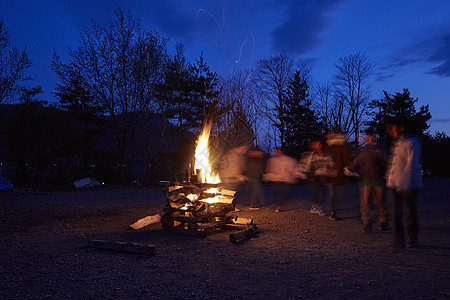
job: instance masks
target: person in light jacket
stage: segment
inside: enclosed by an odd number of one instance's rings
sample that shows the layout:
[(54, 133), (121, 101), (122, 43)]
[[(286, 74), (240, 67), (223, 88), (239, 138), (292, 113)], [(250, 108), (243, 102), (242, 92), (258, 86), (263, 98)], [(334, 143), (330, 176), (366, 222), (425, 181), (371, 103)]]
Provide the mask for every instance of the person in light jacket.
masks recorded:
[(273, 186), (274, 190), (278, 197), (278, 205), (275, 212), (281, 212), (283, 209), (283, 205), (289, 198), (290, 191), (291, 185), (297, 181), (297, 176), (298, 170), (297, 161), (293, 158), (284, 154), (281, 150), (275, 149), (273, 152), (273, 158), (268, 159), (266, 169), (266, 174), (264, 174), (264, 180), (273, 182)]
[(406, 207), (407, 229), (407, 238), (406, 247), (410, 248), (414, 248), (418, 246), (419, 224), (416, 205), (417, 203), (418, 190), (422, 187), (421, 164), (421, 141), (417, 136), (406, 134), (407, 127), (405, 128), (407, 123), (405, 118), (393, 118), (389, 123), (387, 127), (388, 134), (395, 139), (392, 154), (387, 173), (387, 178), (386, 186), (390, 189), (390, 193), (393, 203), (393, 211), (392, 215), (394, 236), (393, 248), (405, 248), (405, 235), (403, 221), (403, 208)]

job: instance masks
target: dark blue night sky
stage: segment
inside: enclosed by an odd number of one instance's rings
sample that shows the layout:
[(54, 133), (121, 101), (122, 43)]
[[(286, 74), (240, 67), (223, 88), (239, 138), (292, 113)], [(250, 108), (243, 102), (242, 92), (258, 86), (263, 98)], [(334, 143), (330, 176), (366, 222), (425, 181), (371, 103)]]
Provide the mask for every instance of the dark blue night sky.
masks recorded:
[(220, 75), (227, 75), (234, 70), (251, 69), (257, 60), (280, 52), (284, 52), (313, 67), (313, 76), (315, 81), (326, 81), (332, 79), (333, 65), (340, 57), (359, 52), (365, 53), (376, 65), (376, 72), (373, 78), (372, 98), (381, 98), (383, 89), (392, 94), (408, 87), (412, 96), (419, 99), (419, 105), (429, 104), (432, 115), (431, 132), (438, 130), (450, 134), (450, 4), (449, 0), (401, 0), (397, 1), (321, 0), (312, 1), (300, 0), (212, 0), (208, 1), (194, 0), (185, 1), (179, 0), (41, 0), (0, 0), (1, 17), (9, 28), (12, 41), (20, 47), (26, 46), (34, 65), (30, 71), (34, 79), (31, 85), (41, 85), (45, 93), (43, 97), (51, 101), (56, 78), (49, 67), (53, 49), (64, 59), (67, 47), (74, 48), (83, 25), (88, 25), (91, 18), (103, 25), (114, 18), (113, 8), (129, 9), (142, 23), (146, 30), (154, 29), (171, 40), (172, 46), (178, 41), (185, 44), (186, 54), (190, 60), (197, 59), (202, 51), (208, 64)]

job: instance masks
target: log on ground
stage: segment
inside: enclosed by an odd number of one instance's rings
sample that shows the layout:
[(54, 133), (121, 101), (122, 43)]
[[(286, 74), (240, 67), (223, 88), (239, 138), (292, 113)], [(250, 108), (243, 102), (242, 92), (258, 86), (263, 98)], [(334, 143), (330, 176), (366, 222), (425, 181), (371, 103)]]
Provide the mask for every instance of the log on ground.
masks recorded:
[(118, 252), (137, 254), (150, 255), (156, 255), (156, 249), (155, 245), (145, 244), (130, 242), (107, 241), (105, 240), (88, 240), (88, 247), (117, 251)]
[(242, 231), (236, 232), (238, 233), (233, 233), (229, 235), (230, 242), (234, 243), (245, 238), (245, 237), (252, 236), (258, 229), (256, 225), (251, 225), (246, 229)]
[(161, 218), (159, 214), (155, 214), (157, 215), (148, 216), (139, 220), (136, 222), (130, 225), (130, 228), (137, 230), (149, 225), (157, 223), (161, 221)]

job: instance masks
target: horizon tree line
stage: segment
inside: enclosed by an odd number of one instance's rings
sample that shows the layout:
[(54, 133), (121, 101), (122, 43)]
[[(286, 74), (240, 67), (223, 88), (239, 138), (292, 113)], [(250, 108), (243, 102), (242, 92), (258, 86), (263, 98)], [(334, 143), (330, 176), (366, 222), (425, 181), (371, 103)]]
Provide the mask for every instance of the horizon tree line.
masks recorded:
[[(39, 102), (41, 107), (50, 107), (67, 113), (83, 126), (76, 128), (78, 141), (85, 146), (78, 155), (80, 167), (86, 169), (89, 164), (99, 136), (108, 129), (113, 150), (111, 158), (115, 166), (115, 179), (119, 182), (129, 181), (127, 169), (133, 162), (132, 146), (136, 137), (137, 123), (156, 117), (165, 120), (174, 125), (178, 131), (177, 137), (182, 142), (189, 142), (184, 136), (185, 132), (197, 133), (206, 117), (216, 120), (213, 132), (230, 147), (245, 143), (257, 144), (267, 151), (276, 147), (295, 157), (306, 151), (309, 140), (319, 138), (328, 132), (338, 131), (349, 135), (356, 145), (360, 145), (360, 131), (365, 126), (372, 126), (384, 138), (384, 122), (387, 114), (406, 114), (415, 120), (417, 133), (423, 136), (429, 127), (427, 123), (431, 117), (428, 105), (420, 107), (419, 113), (415, 109), (416, 99), (411, 98), (408, 89), (390, 96), (385, 90), (385, 98), (371, 101), (370, 94), (374, 65), (364, 53), (358, 53), (339, 58), (331, 81), (320, 83), (313, 82), (310, 68), (296, 63), (294, 58), (282, 53), (258, 60), (253, 72), (239, 71), (221, 79), (203, 60), (203, 54), (194, 62), (189, 62), (185, 56), (183, 44), (177, 43), (174, 54), (167, 50), (168, 39), (161, 36), (155, 31), (146, 31), (129, 11), (117, 9), (114, 20), (107, 26), (102, 27), (94, 22), (82, 30), (76, 49), (67, 49), (68, 59), (65, 63), (55, 51), (50, 65), (60, 81), (55, 87), (58, 103), (49, 106), (45, 101)], [(22, 88), (19, 83), (30, 79), (25, 72), (31, 65), (25, 49), (21, 51), (11, 46), (6, 26), (0, 20), (0, 48), (2, 57), (0, 69), (0, 103), (15, 96), (23, 103), (32, 103), (41, 92), (40, 88)], [(162, 139), (166, 138), (169, 130), (163, 126), (160, 130)], [(436, 139), (447, 141), (445, 134), (436, 132)], [(162, 142), (158, 154), (163, 154), (165, 150)]]

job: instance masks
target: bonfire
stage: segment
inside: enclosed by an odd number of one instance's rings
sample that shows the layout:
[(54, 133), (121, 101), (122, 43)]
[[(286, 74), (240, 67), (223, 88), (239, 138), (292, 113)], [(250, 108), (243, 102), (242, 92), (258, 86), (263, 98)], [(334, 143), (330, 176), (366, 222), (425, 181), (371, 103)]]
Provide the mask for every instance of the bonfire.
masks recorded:
[[(170, 230), (190, 235), (199, 236), (205, 236), (208, 232), (227, 227), (243, 228), (241, 225), (252, 226), (251, 230), (256, 230), (252, 220), (229, 215), (229, 213), (235, 210), (235, 195), (236, 191), (228, 190), (223, 188), (218, 174), (214, 173), (209, 155), (209, 139), (212, 123), (206, 122), (200, 134), (196, 143), (194, 168), (186, 181), (180, 182), (170, 182), (167, 191), (167, 202), (161, 221), (162, 227), (166, 230)], [(235, 235), (230, 235), (230, 240), (236, 239)], [(247, 233), (250, 228), (246, 228)]]

